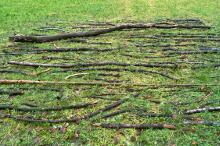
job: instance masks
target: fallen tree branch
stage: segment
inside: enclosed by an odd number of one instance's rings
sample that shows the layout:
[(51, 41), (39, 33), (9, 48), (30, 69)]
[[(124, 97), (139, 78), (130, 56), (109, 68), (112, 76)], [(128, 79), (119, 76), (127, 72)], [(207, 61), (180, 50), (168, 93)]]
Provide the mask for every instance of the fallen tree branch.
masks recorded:
[(27, 62), (23, 62), (9, 61), (8, 64), (24, 66), (37, 67), (54, 67), (65, 68), (82, 67), (86, 67), (103, 66), (121, 66), (125, 67), (130, 66), (147, 67), (161, 67), (166, 68), (164, 67), (169, 68), (176, 68), (176, 65), (174, 64), (161, 64), (141, 63), (129, 64), (131, 63), (114, 62), (102, 62), (86, 63), (70, 64), (45, 64), (37, 63)]
[(173, 125), (169, 124), (118, 124), (102, 123), (94, 123), (96, 124), (92, 124), (95, 126), (104, 128), (115, 129), (133, 128), (136, 129), (151, 129), (149, 128), (156, 129), (167, 129), (174, 130), (177, 128)]
[(98, 36), (102, 34), (110, 33), (116, 31), (121, 31), (127, 29), (131, 29), (135, 28), (142, 29), (152, 28), (165, 29), (174, 29), (178, 28), (189, 29), (196, 29), (194, 28), (201, 29), (208, 29), (212, 28), (210, 26), (198, 25), (180, 25), (176, 24), (172, 25), (160, 25), (153, 23), (149, 23), (147, 24), (126, 24), (112, 27), (112, 28), (98, 30), (96, 31), (84, 32), (70, 33), (57, 35), (51, 36), (27, 36), (17, 35), (9, 38), (11, 41), (16, 42), (25, 42), (40, 43), (56, 41), (66, 39), (72, 38), (87, 37)]
[(206, 108), (200, 108), (196, 109), (188, 110), (183, 113), (187, 114), (192, 114), (204, 112), (211, 112), (220, 111), (220, 107), (208, 107)]
[(13, 110), (26, 112), (35, 111), (39, 111), (43, 112), (50, 111), (58, 111), (72, 109), (76, 109), (85, 108), (89, 106), (92, 106), (98, 103), (96, 102), (94, 103), (83, 103), (72, 105), (67, 106), (55, 107), (48, 107), (50, 108), (46, 107), (45, 108), (39, 107), (32, 108), (22, 107), (18, 107), (10, 105), (0, 105), (0, 110)]

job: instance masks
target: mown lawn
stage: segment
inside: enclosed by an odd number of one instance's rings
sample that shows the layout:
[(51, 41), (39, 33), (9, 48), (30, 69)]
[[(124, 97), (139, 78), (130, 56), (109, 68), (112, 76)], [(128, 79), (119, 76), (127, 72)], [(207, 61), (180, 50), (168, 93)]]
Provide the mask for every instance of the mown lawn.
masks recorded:
[[(155, 118), (149, 118), (139, 117), (128, 113), (112, 118), (105, 120), (109, 123), (146, 123), (165, 122), (175, 124), (177, 128), (176, 130), (161, 130), (149, 129), (141, 131), (130, 129), (116, 130), (92, 127), (90, 120), (86, 120), (76, 124), (48, 124), (20, 122), (12, 119), (1, 119), (0, 128), (0, 145), (95, 145), (193, 145), (220, 145), (220, 126), (191, 125), (184, 125), (181, 114), (184, 110), (196, 108), (208, 101), (215, 101), (212, 106), (219, 106), (219, 101), (220, 91), (218, 86), (214, 87), (201, 87), (201, 90), (206, 90), (212, 94), (201, 103), (196, 101), (205, 95), (197, 90), (185, 89), (175, 92), (167, 92), (162, 89), (156, 90), (147, 89), (137, 90), (140, 96), (134, 98), (133, 94), (124, 89), (117, 89), (114, 91), (105, 87), (101, 88), (97, 86), (90, 88), (70, 86), (57, 86), (53, 87), (21, 85), (0, 85), (0, 89), (8, 89), (31, 88), (24, 95), (14, 96), (0, 95), (0, 103), (17, 105), (32, 104), (39, 106), (54, 106), (67, 105), (71, 103), (100, 101), (98, 108), (110, 104), (112, 101), (88, 98), (82, 98), (88, 96), (92, 96), (97, 93), (104, 94), (109, 92), (123, 93), (113, 97), (113, 99), (120, 99), (128, 96), (130, 100), (117, 109), (138, 108), (143, 108), (151, 112), (160, 113), (173, 113), (177, 114), (177, 119)], [(59, 31), (49, 31), (47, 32), (35, 30), (41, 27), (57, 27), (67, 32), (79, 31), (81, 29), (73, 29), (76, 23), (110, 22), (114, 23), (121, 22), (137, 21), (142, 22), (151, 22), (158, 21), (162, 19), (197, 18), (204, 20), (208, 24), (216, 27), (208, 31), (193, 30), (192, 32), (205, 34), (210, 33), (220, 34), (220, 0), (201, 0), (197, 1), (181, 0), (61, 0), (0, 0), (0, 53), (4, 50), (10, 51), (14, 49), (14, 44), (8, 41), (8, 37), (17, 34), (50, 34), (63, 33)], [(22, 69), (28, 72), (37, 73), (43, 73), (36, 76), (31, 76), (15, 74), (0, 73), (0, 79), (54, 80), (61, 81), (90, 82), (98, 79), (103, 80), (98, 75), (98, 71), (94, 71), (90, 74), (77, 78), (71, 77), (65, 81), (66, 77), (73, 74), (68, 72), (58, 73), (59, 69), (50, 68), (50, 70), (42, 67), (36, 68), (13, 66), (8, 65), (7, 62), (13, 60), (56, 64), (63, 63), (69, 63), (99, 61), (137, 62), (142, 61), (148, 62), (151, 59), (133, 59), (119, 56), (124, 52), (121, 50), (118, 52), (99, 54), (85, 52), (83, 53), (49, 53), (33, 55), (28, 54), (15, 56), (0, 56), (1, 69)], [(158, 84), (165, 83), (171, 84), (180, 83), (219, 84), (219, 68), (207, 68), (194, 70), (187, 66), (176, 70), (157, 69), (153, 68), (154, 71), (164, 71), (172, 74), (172, 76), (180, 78), (177, 82), (156, 75), (150, 76), (143, 74), (124, 72), (118, 78), (108, 77), (107, 80), (121, 80), (130, 83), (154, 83)], [(184, 30), (142, 30), (139, 32), (115, 32), (100, 38), (91, 39), (90, 42), (112, 42), (112, 48), (118, 47), (133, 50), (128, 41), (122, 38), (134, 34), (157, 34), (162, 32), (169, 33), (191, 33), (191, 30), (184, 31)], [(49, 112), (43, 113), (37, 112), (23, 113), (22, 115), (27, 117), (32, 114), (36, 118), (68, 118), (97, 110), (97, 107), (81, 110), (76, 110), (60, 112)], [(29, 49), (37, 46), (41, 48), (68, 47), (110, 47), (104, 45), (102, 46), (77, 43), (71, 43), (64, 41), (59, 42), (40, 44), (20, 44), (15, 48)], [(197, 115), (200, 119), (204, 119), (208, 121), (219, 121), (220, 117), (219, 112), (213, 113), (202, 113)], [(72, 58), (72, 60), (42, 60), (42, 56), (51, 56)], [(205, 55), (199, 55), (197, 59), (200, 58), (215, 59), (218, 64), (220, 59), (218, 54), (213, 55), (207, 54)], [(39, 88), (57, 88), (65, 91), (61, 94), (56, 92), (39, 90)], [(184, 106), (176, 107), (166, 103), (174, 102), (190, 102), (191, 104)], [(0, 114), (10, 113), (14, 115), (20, 115), (19, 111), (0, 111)], [(202, 42), (198, 45), (214, 45), (219, 49), (219, 42), (206, 44)], [(151, 61), (175, 61), (176, 57), (172, 59), (154, 59)], [(161, 104), (148, 102), (148, 100), (159, 100)], [(133, 55), (145, 56), (137, 52), (133, 51)], [(188, 59), (195, 59), (192, 55)], [(98, 119), (98, 123), (105, 121)], [(183, 49), (194, 49), (193, 47)], [(61, 96), (61, 99), (56, 98)]]

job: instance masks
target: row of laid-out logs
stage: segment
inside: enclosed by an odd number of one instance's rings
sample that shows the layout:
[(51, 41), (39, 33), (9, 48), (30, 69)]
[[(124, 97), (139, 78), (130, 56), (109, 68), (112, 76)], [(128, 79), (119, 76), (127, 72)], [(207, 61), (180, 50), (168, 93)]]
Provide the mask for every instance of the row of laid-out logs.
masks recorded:
[[(145, 129), (149, 128), (160, 129), (174, 129), (177, 127), (173, 124), (162, 123), (150, 124), (135, 124), (115, 123), (117, 124), (109, 123), (97, 123), (99, 119), (104, 119), (127, 113), (132, 113), (141, 117), (147, 117), (170, 118), (174, 119), (178, 116), (183, 116), (183, 119), (187, 120), (180, 124), (200, 124), (212, 126), (220, 126), (219, 122), (205, 121), (193, 121), (189, 115), (206, 112), (215, 112), (220, 110), (220, 107), (202, 107), (197, 109), (187, 110), (182, 113), (182, 115), (177, 115), (173, 113), (169, 114), (163, 114), (149, 113), (148, 111), (141, 109), (123, 109), (107, 114), (102, 114), (104, 113), (118, 107), (130, 99), (126, 98), (115, 101), (111, 104), (97, 110), (78, 117), (73, 117), (69, 119), (48, 119), (44, 117), (40, 119), (32, 118), (34, 117), (17, 116), (10, 114), (0, 114), (0, 118), (7, 118), (30, 123), (59, 123), (68, 122), (77, 123), (83, 120), (90, 120), (93, 126), (116, 129), (123, 128)], [(92, 44), (111, 45), (113, 44), (110, 42), (91, 42), (84, 39), (86, 37), (93, 37), (117, 31), (144, 29), (209, 29), (212, 27), (204, 25), (200, 19), (176, 19), (174, 20), (171, 19), (157, 23), (140, 23), (132, 22), (128, 24), (121, 24), (119, 25), (111, 23), (91, 23), (83, 24), (82, 28), (96, 28), (101, 27), (101, 29), (86, 32), (66, 33), (64, 29), (48, 28), (40, 28), (44, 31), (54, 30), (65, 32), (62, 34), (50, 36), (31, 36), (15, 35), (9, 39), (15, 42), (24, 42), (41, 43), (68, 39), (68, 41)], [(9, 61), (6, 63), (12, 65), (35, 67), (57, 67), (63, 69), (56, 72), (64, 72), (75, 71), (79, 72), (84, 71), (108, 71), (119, 72), (117, 73), (96, 73), (100, 76), (109, 76), (119, 77), (121, 71), (127, 71), (135, 73), (156, 74), (168, 78), (177, 80), (176, 78), (165, 73), (157, 71), (129, 68), (132, 67), (170, 68), (176, 68), (179, 64), (183, 63), (200, 64), (204, 65), (204, 62), (183, 62), (185, 61), (167, 62), (128, 63), (118, 62), (96, 62), (60, 64), (37, 63), (31, 62)], [(136, 87), (145, 87), (154, 89), (157, 88), (183, 88), (202, 87), (206, 86), (210, 87), (215, 86), (220, 86), (217, 84), (206, 84), (208, 85), (197, 84), (138, 84), (119, 82), (108, 83), (102, 82), (78, 82), (27, 80), (0, 80), (0, 85), (4, 84), (8, 85), (21, 84), (50, 85), (67, 85), (104, 87), (105, 86), (125, 88)], [(96, 106), (99, 102), (94, 102), (90, 103), (78, 103), (73, 105), (54, 107), (40, 107), (36, 106), (20, 107), (8, 104), (4, 104), (0, 105), (0, 110), (5, 111), (10, 111), (12, 110), (22, 112), (40, 112), (57, 111), (77, 109)], [(18, 51), (9, 52), (6, 50), (0, 55), (11, 55), (34, 54), (42, 54), (50, 52), (83, 52), (87, 51), (98, 52), (108, 52), (120, 50), (122, 48), (61, 48), (51, 49), (34, 48), (30, 50), (26, 49), (21, 49)], [(218, 41), (218, 37), (208, 35), (207, 38), (202, 35), (190, 35), (184, 34), (184, 36), (179, 35), (178, 37), (167, 34), (161, 34), (161, 36), (151, 36), (151, 39), (159, 39), (175, 37), (175, 41), (194, 41), (198, 40), (211, 41)], [(200, 54), (218, 54), (220, 49), (206, 48), (208, 49), (190, 50), (166, 50), (167, 53), (160, 57), (165, 57), (181, 55)], [(138, 47), (162, 47), (164, 50), (171, 47), (183, 47), (192, 45), (193, 46), (197, 44), (134, 44)], [(24, 71), (4, 68), (5, 69), (0, 70), (0, 73), (17, 73), (25, 75), (35, 75)], [(15, 92), (6, 90), (0, 90), (0, 94), (17, 95), (24, 94), (23, 90), (16, 90)], [(47, 56), (43, 56), (42, 59), (47, 60), (57, 59), (64, 60), (74, 60), (74, 58)], [(70, 75), (65, 79), (69, 79), (73, 76), (80, 76), (83, 74), (78, 74)], [(96, 80), (103, 81), (102, 77)], [(95, 96), (94, 98), (102, 99), (103, 98)], [(118, 67), (111, 68), (108, 66), (116, 66)], [(136, 38), (136, 36), (130, 36), (130, 38)], [(157, 103), (159, 101), (151, 101)], [(150, 55), (149, 58), (154, 57)], [(56, 92), (63, 92), (59, 90)], [(126, 55), (130, 54), (121, 54)]]

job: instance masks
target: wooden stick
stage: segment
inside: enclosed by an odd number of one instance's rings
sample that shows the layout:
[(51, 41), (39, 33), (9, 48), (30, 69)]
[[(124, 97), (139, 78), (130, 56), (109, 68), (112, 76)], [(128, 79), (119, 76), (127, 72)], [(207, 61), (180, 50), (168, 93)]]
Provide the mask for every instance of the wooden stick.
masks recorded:
[(39, 107), (32, 108), (22, 107), (18, 107), (10, 105), (0, 105), (0, 110), (13, 110), (26, 112), (35, 111), (39, 111), (43, 112), (50, 111), (58, 111), (72, 109), (76, 109), (85, 108), (89, 106), (91, 106), (97, 104), (97, 102), (93, 103), (83, 103), (72, 105), (67, 106), (55, 107), (47, 107), (43, 108)]
[(17, 42), (25, 42), (40, 43), (56, 41), (66, 39), (72, 38), (87, 37), (100, 36), (98, 35), (109, 33), (116, 31), (121, 31), (127, 29), (131, 29), (135, 28), (142, 29), (156, 28), (161, 29), (175, 29), (173, 28), (193, 29), (197, 28), (198, 29), (208, 29), (212, 28), (210, 26), (196, 25), (176, 25), (178, 24), (170, 25), (160, 25), (153, 23), (150, 23), (146, 24), (126, 24), (112, 27), (112, 28), (98, 30), (96, 31), (84, 32), (70, 33), (57, 35), (51, 36), (26, 36), (18, 35), (8, 38), (12, 41)]
[(118, 124), (102, 123), (94, 123), (96, 124), (92, 124), (95, 126), (104, 128), (115, 129), (133, 128), (136, 129), (151, 129), (149, 128), (156, 129), (167, 129), (174, 130), (177, 128), (173, 125), (169, 124)]
[(209, 107), (205, 108), (201, 108), (189, 110), (186, 111), (185, 114), (192, 114), (204, 112), (211, 112), (220, 111), (220, 107)]

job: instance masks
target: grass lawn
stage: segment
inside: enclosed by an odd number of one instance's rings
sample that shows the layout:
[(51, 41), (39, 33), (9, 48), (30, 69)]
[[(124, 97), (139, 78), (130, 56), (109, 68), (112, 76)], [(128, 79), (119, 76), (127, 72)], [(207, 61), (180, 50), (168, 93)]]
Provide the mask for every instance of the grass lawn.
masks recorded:
[[(192, 1), (186, 0), (61, 0), (0, 0), (0, 54), (2, 54), (5, 50), (11, 52), (20, 49), (27, 50), (35, 47), (44, 48), (52, 48), (56, 47), (65, 48), (83, 47), (100, 48), (119, 48), (128, 49), (133, 55), (140, 56), (137, 58), (130, 58), (119, 55), (125, 53), (123, 49), (111, 53), (107, 52), (102, 53), (78, 52), (53, 53), (49, 52), (42, 54), (26, 54), (10, 56), (5, 55), (0, 55), (0, 70), (7, 69), (16, 69), (25, 71), (34, 74), (39, 74), (34, 76), (14, 73), (0, 73), (0, 79), (46, 80), (53, 81), (62, 81), (83, 82), (106, 81), (119, 80), (123, 83), (168, 84), (219, 84), (220, 78), (220, 68), (212, 68), (192, 69), (190, 65), (184, 63), (179, 69), (151, 68), (146, 69), (161, 72), (165, 72), (180, 79), (177, 81), (171, 80), (158, 75), (149, 75), (131, 72), (121, 72), (119, 77), (99, 76), (100, 71), (92, 71), (84, 76), (80, 77), (70, 76), (76, 74), (73, 72), (59, 72), (59, 68), (49, 68), (40, 67), (36, 68), (15, 66), (7, 64), (8, 61), (19, 61), (58, 64), (65, 63), (69, 64), (73, 63), (111, 61), (119, 62), (136, 63), (153, 61), (158, 62), (175, 61), (179, 58), (143, 58), (146, 54), (136, 51), (129, 40), (123, 37), (132, 35), (168, 33), (191, 33), (206, 34), (211, 33), (220, 34), (220, 0), (197, 0)], [(10, 96), (6, 94), (0, 94), (0, 104), (12, 104), (16, 106), (35, 105), (42, 107), (64, 106), (81, 102), (93, 102), (98, 101), (98, 105), (81, 110), (72, 110), (45, 112), (36, 112), (0, 111), (0, 116), (3, 114), (21, 115), (24, 117), (32, 116), (35, 118), (45, 118), (52, 119), (69, 118), (91, 112), (112, 103), (112, 101), (92, 98), (87, 98), (99, 94), (114, 93), (114, 96), (107, 96), (107, 98), (114, 100), (128, 97), (129, 100), (116, 109), (108, 112), (116, 111), (119, 109), (134, 109), (139, 108), (148, 110), (149, 112), (170, 114), (174, 113), (178, 116), (174, 119), (170, 118), (154, 118), (140, 117), (134, 114), (127, 113), (103, 120), (96, 117), (88, 120), (84, 120), (77, 124), (71, 123), (52, 124), (44, 123), (31, 123), (18, 121), (7, 118), (0, 118), (0, 145), (95, 145), (184, 145), (220, 145), (220, 126), (191, 125), (184, 125), (182, 113), (186, 110), (196, 108), (210, 101), (217, 101), (210, 104), (210, 106), (219, 106), (220, 96), (219, 86), (192, 88), (183, 88), (179, 91), (172, 92), (167, 89), (160, 89), (136, 88), (131, 92), (124, 88), (112, 88), (95, 86), (89, 87), (74, 86), (14, 85), (0, 85), (0, 90), (5, 90), (27, 88), (24, 94), (16, 96)], [(208, 31), (192, 30), (158, 30), (154, 29), (144, 30), (115, 32), (98, 37), (88, 39), (90, 43), (78, 43), (63, 41), (39, 44), (21, 43), (14, 44), (8, 41), (8, 37), (17, 34), (56, 34), (58, 33), (79, 31), (75, 24), (102, 22), (111, 22), (113, 23), (135, 21), (142, 22), (152, 22), (164, 19), (178, 19), (181, 18), (198, 18), (204, 20), (206, 24), (216, 27)], [(123, 129), (117, 130), (100, 128), (94, 127), (90, 121), (95, 119), (99, 123), (170, 123), (176, 125), (176, 130), (162, 130), (148, 129), (140, 131), (133, 129)], [(212, 60), (219, 63), (220, 59), (219, 54), (200, 54), (187, 56), (187, 60), (192, 60), (208, 62), (207, 59)], [(219, 121), (220, 117), (219, 112), (206, 112), (196, 114), (196, 120)], [(219, 48), (219, 41), (217, 42), (198, 42), (196, 46), (211, 46), (215, 48)], [(38, 29), (43, 27), (55, 27), (60, 29), (49, 31), (43, 31)], [(175, 106), (170, 102), (189, 102), (190, 104)], [(50, 88), (62, 89), (62, 94), (49, 90), (45, 89)], [(41, 59), (46, 56), (52, 56), (60, 59)], [(111, 45), (105, 44), (95, 44), (95, 42), (111, 42)], [(195, 49), (195, 46), (190, 46), (182, 49)], [(153, 100), (159, 101), (161, 103), (149, 102)], [(160, 51), (155, 56), (161, 56)], [(156, 51), (161, 47), (154, 47)], [(134, 41), (147, 41), (142, 39)], [(69, 60), (65, 60), (61, 58), (69, 58)], [(138, 97), (133, 95), (139, 93)]]

